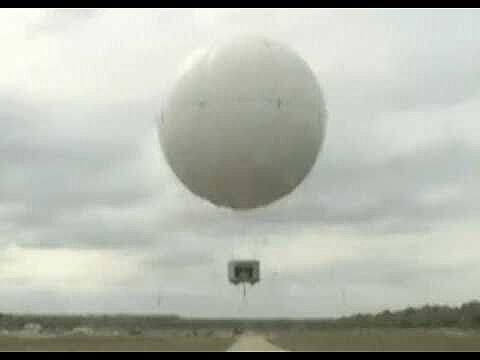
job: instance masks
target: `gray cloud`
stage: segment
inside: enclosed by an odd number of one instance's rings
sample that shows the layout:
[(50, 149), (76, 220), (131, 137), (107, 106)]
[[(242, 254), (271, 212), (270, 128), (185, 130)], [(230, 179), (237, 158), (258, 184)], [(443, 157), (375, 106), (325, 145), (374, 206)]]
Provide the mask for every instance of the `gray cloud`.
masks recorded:
[(32, 35), (56, 33), (71, 29), (72, 27), (80, 25), (84, 22), (92, 19), (92, 18), (101, 14), (103, 10), (93, 9), (52, 9), (45, 12), (43, 17), (38, 21), (30, 24), (29, 30)]
[[(65, 113), (58, 115), (52, 120), (48, 115), (21, 111), (2, 115), (2, 123), (6, 128), (0, 136), (0, 150), (2, 154), (0, 169), (2, 176), (0, 180), (0, 196), (3, 202), (20, 204), (24, 211), (22, 215), (25, 219), (30, 219), (34, 216), (44, 217), (47, 213), (63, 212), (86, 207), (103, 205), (112, 207), (135, 203), (151, 195), (152, 186), (139, 175), (143, 171), (148, 171), (149, 164), (145, 167), (145, 150), (142, 143), (144, 133), (138, 133), (134, 126), (121, 127), (122, 112), (111, 112), (105, 117), (100, 112), (93, 114), (89, 111), (83, 116), (88, 117), (87, 129), (77, 129), (68, 113), (77, 109), (67, 109)], [(112, 117), (120, 124), (116, 126), (109, 122)], [(118, 183), (119, 176), (124, 180)]]

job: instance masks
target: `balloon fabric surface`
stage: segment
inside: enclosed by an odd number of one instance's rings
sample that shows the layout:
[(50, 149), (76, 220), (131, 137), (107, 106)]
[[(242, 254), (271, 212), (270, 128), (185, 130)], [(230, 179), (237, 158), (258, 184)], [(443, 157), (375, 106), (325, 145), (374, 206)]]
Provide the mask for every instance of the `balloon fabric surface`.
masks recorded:
[(292, 50), (284, 45), (262, 37), (245, 36), (217, 44), (206, 50), (197, 52), (186, 61), (164, 105), (158, 127), (160, 140), (166, 160), (180, 181), (194, 194), (218, 206), (241, 210), (253, 209), (266, 206), (292, 192), (305, 178), (314, 166), (325, 136), (326, 112), (323, 94), (314, 74), (305, 61)]

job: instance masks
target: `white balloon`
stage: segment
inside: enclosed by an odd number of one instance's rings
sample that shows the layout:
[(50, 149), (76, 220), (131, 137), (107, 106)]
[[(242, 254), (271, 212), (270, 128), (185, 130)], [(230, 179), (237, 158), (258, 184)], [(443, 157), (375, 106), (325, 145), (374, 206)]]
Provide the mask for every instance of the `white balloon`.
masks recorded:
[(286, 46), (264, 38), (248, 36), (221, 43), (207, 50), (195, 53), (184, 65), (163, 109), (159, 125), (159, 136), (167, 162), (184, 185), (195, 194), (219, 206), (237, 209), (249, 209), (265, 206), (292, 192), (304, 179), (313, 167), (324, 139), (326, 120), (326, 112), (322, 92), (314, 74), (304, 60)]

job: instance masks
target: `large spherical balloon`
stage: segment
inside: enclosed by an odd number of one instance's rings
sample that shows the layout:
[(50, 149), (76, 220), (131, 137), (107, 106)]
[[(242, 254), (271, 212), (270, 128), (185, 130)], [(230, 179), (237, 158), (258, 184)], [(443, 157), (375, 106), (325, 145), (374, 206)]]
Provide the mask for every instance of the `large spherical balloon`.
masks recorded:
[(302, 58), (285, 46), (261, 37), (247, 36), (218, 44), (207, 50), (195, 54), (184, 64), (181, 73), (164, 106), (159, 125), (159, 135), (166, 159), (181, 182), (195, 194), (219, 206), (237, 209), (250, 209), (268, 205), (293, 191), (309, 173), (315, 162), (324, 139), (326, 114), (322, 93), (314, 74)]

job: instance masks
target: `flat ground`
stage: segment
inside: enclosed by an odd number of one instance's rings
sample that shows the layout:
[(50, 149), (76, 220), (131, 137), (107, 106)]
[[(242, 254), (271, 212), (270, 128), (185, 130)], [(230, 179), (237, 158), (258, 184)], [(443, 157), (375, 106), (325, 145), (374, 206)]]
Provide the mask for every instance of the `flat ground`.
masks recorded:
[(418, 330), (388, 329), (384, 330), (377, 329), (373, 330), (330, 330), (280, 335), (273, 339), (273, 344), (291, 351), (480, 351), (480, 334), (471, 332), (466, 332), (447, 330)]
[(171, 338), (125, 337), (118, 337), (96, 336), (89, 337), (79, 336), (40, 338), (35, 338), (13, 337), (2, 336), (0, 339), (0, 352), (3, 351), (216, 351), (226, 351), (232, 344), (234, 339), (191, 337), (192, 338), (180, 337)]
[(195, 337), (175, 336), (69, 336), (47, 337), (28, 337), (0, 336), (0, 351), (177, 351), (212, 351), (219, 352), (228, 351), (232, 352), (239, 351), (480, 351), (480, 332), (464, 332), (457, 330), (424, 330), (382, 329), (364, 330), (332, 330), (296, 332), (265, 336), (258, 334), (246, 334), (236, 338), (231, 337), (227, 338), (199, 336)]

